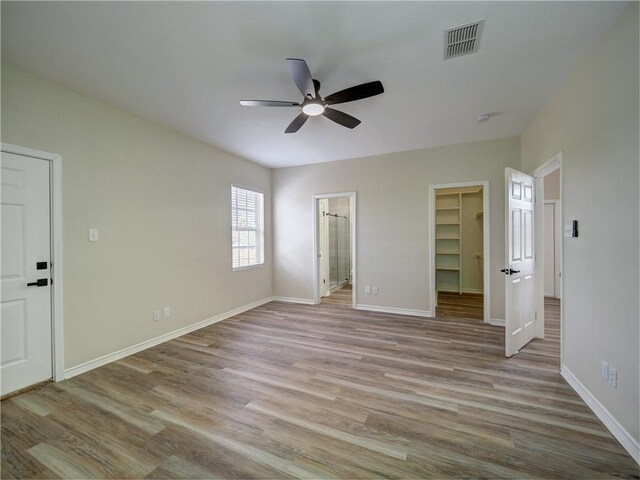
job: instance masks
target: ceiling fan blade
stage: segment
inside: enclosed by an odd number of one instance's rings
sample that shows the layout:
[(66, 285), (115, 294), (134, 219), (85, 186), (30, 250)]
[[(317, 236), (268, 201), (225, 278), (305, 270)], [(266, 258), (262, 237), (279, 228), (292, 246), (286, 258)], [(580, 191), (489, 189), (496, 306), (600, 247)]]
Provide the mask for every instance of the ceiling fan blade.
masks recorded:
[(294, 133), (298, 131), (307, 120), (309, 118), (306, 114), (302, 113), (300, 113), (291, 123), (287, 128), (284, 133)]
[(299, 106), (300, 104), (295, 102), (281, 101), (254, 100), (241, 100), (240, 103), (243, 106), (256, 106), (279, 107), (288, 107)]
[(353, 129), (362, 122), (354, 117), (340, 111), (330, 108), (325, 108), (323, 115), (333, 121), (345, 127)]
[(305, 98), (310, 97), (315, 99), (316, 93), (312, 77), (309, 69), (305, 61), (301, 59), (287, 58), (286, 61), (290, 71), (292, 78), (294, 82)]
[(345, 89), (327, 96), (324, 99), (327, 105), (344, 103), (370, 97), (383, 93), (384, 89), (382, 83), (379, 81), (373, 81)]

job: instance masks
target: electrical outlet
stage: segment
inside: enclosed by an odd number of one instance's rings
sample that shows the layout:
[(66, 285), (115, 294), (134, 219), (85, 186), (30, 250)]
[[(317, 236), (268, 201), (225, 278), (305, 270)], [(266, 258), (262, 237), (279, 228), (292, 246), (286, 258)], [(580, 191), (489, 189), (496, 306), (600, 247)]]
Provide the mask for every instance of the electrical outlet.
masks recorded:
[(617, 372), (615, 368), (609, 367), (608, 376), (608, 384), (614, 388), (617, 388)]
[(167, 319), (168, 318), (171, 316), (171, 312), (170, 307), (166, 306), (168, 307), (164, 307), (163, 312), (163, 318)]
[(161, 314), (160, 310), (155, 310), (153, 313), (153, 321), (156, 322), (161, 320)]
[(609, 366), (607, 362), (603, 361), (601, 363), (601, 374), (602, 378), (608, 381), (609, 373)]
[(94, 228), (90, 228), (88, 231), (88, 241), (91, 242), (98, 242), (99, 240), (99, 233), (98, 229)]
[(372, 290), (373, 291), (373, 295), (378, 295), (379, 291), (378, 287), (374, 286)]
[(371, 294), (371, 287), (369, 286), (365, 286), (365, 294)]

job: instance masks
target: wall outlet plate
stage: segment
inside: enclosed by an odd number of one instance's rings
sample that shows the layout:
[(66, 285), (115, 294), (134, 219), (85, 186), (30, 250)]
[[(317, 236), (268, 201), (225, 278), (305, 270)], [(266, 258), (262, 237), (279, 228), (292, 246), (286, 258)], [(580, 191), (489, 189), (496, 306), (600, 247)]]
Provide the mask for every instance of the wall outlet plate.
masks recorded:
[(161, 318), (161, 314), (160, 310), (155, 310), (153, 313), (153, 321), (155, 322), (160, 320)]
[(163, 312), (163, 318), (169, 318), (171, 316), (171, 312), (170, 307), (166, 306), (168, 307), (164, 307)]
[(365, 294), (371, 294), (371, 287), (369, 286), (365, 286), (365, 290), (364, 288)]
[(617, 388), (617, 372), (615, 368), (609, 367), (608, 378), (608, 384), (614, 388)]
[(373, 287), (373, 293), (374, 295), (378, 295), (379, 291), (378, 287)]
[(601, 374), (602, 378), (608, 381), (609, 371), (609, 366), (607, 362), (603, 361), (601, 363)]

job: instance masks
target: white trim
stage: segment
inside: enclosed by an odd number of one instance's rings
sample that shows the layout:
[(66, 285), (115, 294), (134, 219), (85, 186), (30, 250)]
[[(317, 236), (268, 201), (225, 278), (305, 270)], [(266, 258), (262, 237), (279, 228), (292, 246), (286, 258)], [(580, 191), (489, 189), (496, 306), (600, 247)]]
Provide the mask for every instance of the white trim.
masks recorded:
[(275, 297), (271, 297), (271, 301), (276, 301), (283, 302), (300, 304), (309, 305), (313, 305), (315, 304), (314, 299), (308, 299), (291, 297), (273, 296)]
[(318, 199), (331, 198), (350, 197), (350, 220), (351, 236), (350, 240), (351, 256), (351, 283), (353, 288), (352, 299), (352, 308), (357, 308), (357, 266), (356, 243), (357, 221), (356, 214), (357, 210), (356, 205), (356, 192), (351, 192), (345, 192), (321, 194), (316, 194), (312, 196), (312, 240), (313, 244), (312, 253), (312, 264), (313, 286), (314, 295), (313, 300), (313, 304), (320, 304), (319, 285), (318, 258), (319, 251), (318, 232), (318, 220), (317, 216), (318, 208)]
[(505, 319), (490, 319), (489, 324), (495, 326), (499, 326), (504, 327), (505, 325)]
[(421, 317), (433, 318), (432, 311), (407, 309), (403, 308), (381, 306), (373, 305), (357, 304), (354, 309), (360, 310), (378, 312)]
[(537, 177), (543, 177), (562, 167), (563, 159), (563, 152), (559, 151), (549, 160), (542, 165), (535, 169), (532, 176)]
[(157, 345), (176, 338), (194, 331), (224, 320), (272, 301), (272, 297), (267, 297), (199, 322), (139, 343), (100, 357), (70, 368), (64, 371), (64, 378), (67, 379), (86, 372), (128, 356)]
[(51, 211), (51, 260), (53, 264), (52, 275), (52, 351), (52, 377), (54, 381), (60, 381), (64, 379), (64, 327), (63, 316), (63, 259), (62, 188), (62, 156), (30, 148), (5, 143), (1, 143), (1, 151), (17, 155), (36, 158), (49, 161), (51, 174), (50, 179)]
[(483, 289), (478, 289), (464, 288), (466, 289), (462, 289), (462, 293), (481, 294), (485, 293), (484, 292)]
[(430, 306), (435, 312), (436, 300), (435, 248), (435, 191), (444, 188), (456, 188), (476, 186), (482, 186), (483, 195), (483, 296), (484, 323), (491, 323), (490, 310), (490, 286), (491, 278), (490, 249), (490, 217), (489, 180), (476, 181), (441, 184), (433, 184), (429, 185), (429, 230), (430, 228), (428, 247), (428, 262), (430, 285), (429, 298), (430, 296)]
[(598, 418), (639, 465), (640, 463), (640, 444), (616, 419), (598, 400), (580, 381), (567, 367), (563, 365), (560, 372), (563, 377), (567, 382), (571, 386)]

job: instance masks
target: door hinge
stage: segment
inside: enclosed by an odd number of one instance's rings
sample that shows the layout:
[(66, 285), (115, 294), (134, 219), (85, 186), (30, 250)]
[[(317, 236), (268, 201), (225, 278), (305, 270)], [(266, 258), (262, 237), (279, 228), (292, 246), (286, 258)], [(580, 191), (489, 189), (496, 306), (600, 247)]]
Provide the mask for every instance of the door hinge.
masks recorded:
[(323, 279), (323, 284), (326, 284), (326, 279)]

